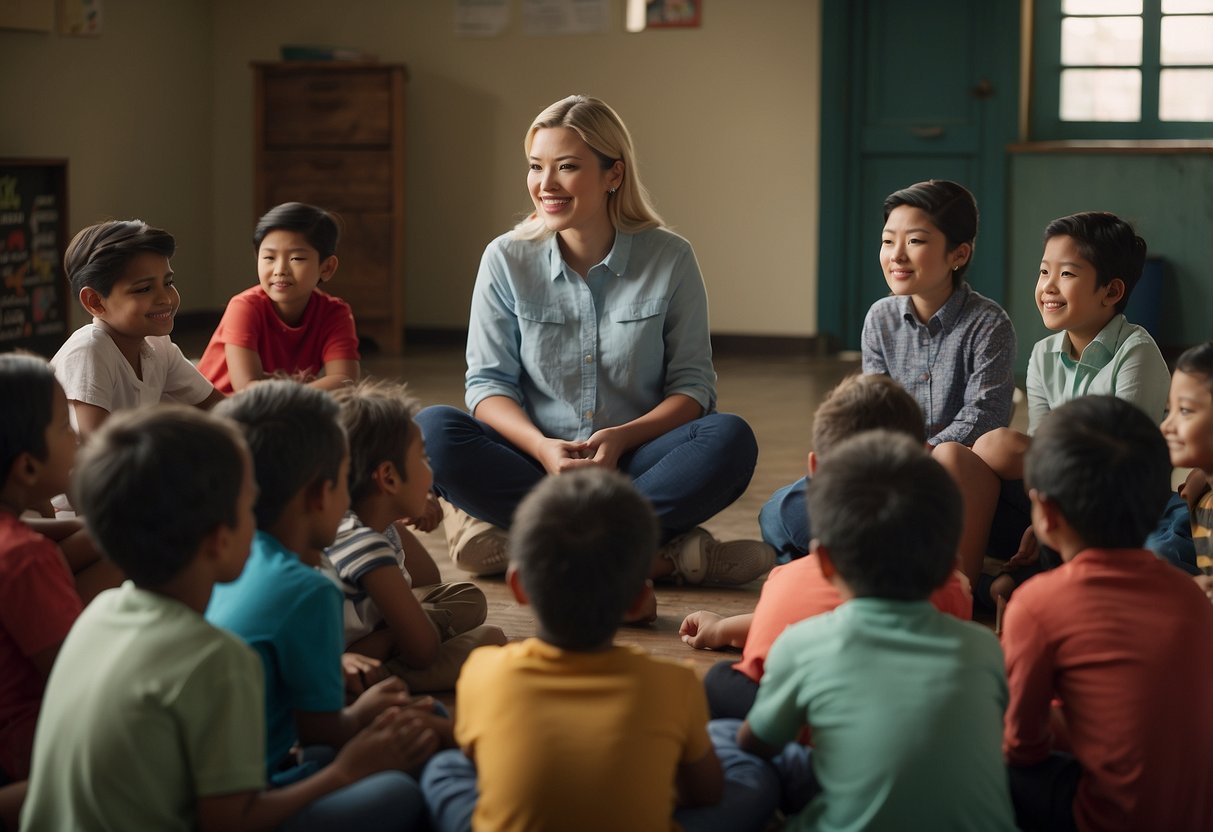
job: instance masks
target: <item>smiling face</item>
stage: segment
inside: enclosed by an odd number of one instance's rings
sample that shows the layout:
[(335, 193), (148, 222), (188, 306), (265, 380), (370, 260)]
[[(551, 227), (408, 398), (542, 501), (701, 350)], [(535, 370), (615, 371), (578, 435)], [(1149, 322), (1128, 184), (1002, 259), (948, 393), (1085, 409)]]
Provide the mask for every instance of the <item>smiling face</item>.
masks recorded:
[(258, 275), (260, 286), (270, 298), (280, 318), (290, 325), (295, 325), (300, 320), (312, 293), (320, 283), (329, 279), (336, 270), (337, 260), (335, 255), (321, 261), (319, 253), (300, 232), (277, 229), (266, 234), (258, 248)]
[(949, 252), (947, 239), (944, 233), (934, 225), (927, 213), (916, 207), (901, 204), (890, 212), (881, 237), (880, 263), (890, 290), (896, 296), (912, 296), (916, 313), (921, 321), (926, 322), (947, 300), (953, 292), (953, 268), (966, 262), (971, 252), (971, 245), (963, 243)]
[(103, 298), (92, 288), (82, 289), (81, 300), (86, 308), (112, 332), (129, 338), (140, 339), (145, 337), (170, 335), (173, 329), (175, 314), (180, 305), (180, 296), (174, 284), (174, 277), (168, 256), (142, 251), (131, 258), (108, 296)]
[(1210, 389), (1210, 379), (1201, 375), (1176, 371), (1172, 378), (1168, 402), (1168, 414), (1161, 427), (1163, 435), (1167, 442), (1172, 466), (1198, 468), (1207, 472), (1213, 472), (1213, 393)]
[(539, 129), (533, 136), (529, 153), (528, 189), (537, 213), (549, 230), (559, 233), (577, 232), (597, 234), (611, 231), (612, 225), (607, 209), (608, 192), (622, 181), (623, 163), (616, 161), (609, 169), (603, 170), (599, 157), (573, 129), (562, 127)]
[(1104, 286), (1097, 286), (1097, 271), (1094, 265), (1082, 256), (1076, 241), (1068, 235), (1050, 237), (1045, 244), (1036, 289), (1036, 302), (1045, 326), (1052, 331), (1066, 331), (1070, 336), (1073, 357), (1078, 358), (1083, 350), (1116, 314), (1115, 306), (1124, 294), (1124, 282), (1116, 278)]

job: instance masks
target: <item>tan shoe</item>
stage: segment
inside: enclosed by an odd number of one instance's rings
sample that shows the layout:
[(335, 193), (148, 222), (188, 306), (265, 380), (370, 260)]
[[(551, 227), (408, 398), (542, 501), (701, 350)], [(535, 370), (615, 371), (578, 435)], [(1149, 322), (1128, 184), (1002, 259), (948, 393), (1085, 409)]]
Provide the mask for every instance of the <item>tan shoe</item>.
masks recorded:
[(444, 499), (438, 498), (444, 513), (443, 527), (451, 559), (457, 568), (475, 575), (494, 575), (504, 573), (508, 566), (508, 531), (473, 517)]
[(776, 565), (774, 548), (761, 541), (747, 540), (719, 541), (704, 529), (697, 527), (665, 544), (660, 553), (672, 562), (676, 578), (686, 583), (716, 586), (736, 586), (748, 583), (762, 576)]

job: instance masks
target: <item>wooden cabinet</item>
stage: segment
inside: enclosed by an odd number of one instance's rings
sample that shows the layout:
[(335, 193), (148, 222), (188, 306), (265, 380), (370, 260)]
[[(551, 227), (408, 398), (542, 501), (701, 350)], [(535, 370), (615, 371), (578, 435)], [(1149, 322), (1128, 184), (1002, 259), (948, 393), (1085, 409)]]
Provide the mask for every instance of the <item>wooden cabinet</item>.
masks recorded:
[(314, 204), (338, 214), (342, 228), (337, 275), (323, 288), (351, 304), (360, 335), (372, 338), (386, 353), (400, 353), (404, 336), (404, 111), (406, 72), (402, 65), (339, 62), (327, 63), (284, 63), (255, 63), (254, 163), (255, 177), (255, 210), (258, 217), (277, 204), (294, 200)]

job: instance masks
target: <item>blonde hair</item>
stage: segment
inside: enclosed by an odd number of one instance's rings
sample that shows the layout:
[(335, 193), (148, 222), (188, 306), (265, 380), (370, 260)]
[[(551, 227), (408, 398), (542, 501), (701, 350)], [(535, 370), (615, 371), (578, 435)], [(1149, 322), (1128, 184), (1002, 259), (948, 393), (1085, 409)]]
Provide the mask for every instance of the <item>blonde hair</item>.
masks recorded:
[[(652, 206), (648, 192), (641, 183), (630, 133), (616, 112), (600, 99), (582, 95), (571, 95), (552, 104), (537, 116), (526, 133), (523, 146), (528, 157), (535, 134), (542, 129), (561, 127), (572, 129), (596, 153), (605, 170), (616, 161), (622, 161), (624, 169), (622, 179), (615, 193), (607, 196), (608, 214), (615, 229), (627, 233), (634, 233), (665, 224)], [(513, 234), (518, 239), (540, 239), (551, 234), (536, 212), (532, 212), (515, 226)]]

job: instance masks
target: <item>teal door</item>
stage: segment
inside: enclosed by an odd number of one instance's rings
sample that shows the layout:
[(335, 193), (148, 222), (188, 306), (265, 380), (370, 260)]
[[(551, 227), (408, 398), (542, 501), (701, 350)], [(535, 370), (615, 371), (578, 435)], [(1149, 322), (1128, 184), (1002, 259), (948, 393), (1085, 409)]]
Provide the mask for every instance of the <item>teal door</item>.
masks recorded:
[(1018, 93), (1019, 7), (1017, 0), (853, 0), (823, 0), (821, 211), (818, 331), (839, 346), (857, 349), (864, 316), (871, 303), (889, 293), (877, 259), (885, 195), (925, 179), (952, 179), (970, 188), (982, 214), (975, 255), (967, 277), (976, 290), (1001, 303), (1006, 293), (1006, 146), (1015, 140)]

